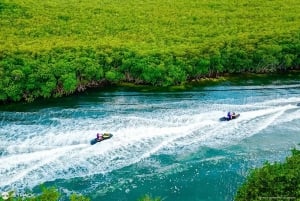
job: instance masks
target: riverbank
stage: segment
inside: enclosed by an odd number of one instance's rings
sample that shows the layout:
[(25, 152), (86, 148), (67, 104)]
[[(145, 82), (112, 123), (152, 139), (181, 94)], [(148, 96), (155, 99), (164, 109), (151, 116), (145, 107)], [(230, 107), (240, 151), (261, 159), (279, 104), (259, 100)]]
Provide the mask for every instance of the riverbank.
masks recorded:
[[(193, 79), (180, 85), (163, 87), (157, 87), (149, 85), (139, 85), (132, 83), (127, 82), (123, 82), (113, 85), (115, 87), (124, 87), (129, 89), (132, 88), (133, 90), (152, 91), (158, 90), (173, 91), (188, 90), (189, 88), (202, 86), (205, 87), (217, 85), (223, 83), (226, 85), (265, 85), (276, 84), (276, 81), (279, 80), (281, 81), (277, 84), (292, 83), (298, 84), (297, 79), (300, 79), (300, 70), (289, 70), (291, 71), (268, 73), (243, 73), (239, 74), (235, 73), (229, 74), (231, 73), (225, 73), (216, 77), (204, 77), (197, 79)], [(103, 86), (98, 86), (99, 89), (106, 88)]]
[[(276, 84), (279, 79), (278, 85), (279, 84), (291, 83), (298, 84), (298, 80), (300, 80), (300, 70), (292, 70), (279, 73), (246, 73), (236, 74), (225, 73), (216, 77), (205, 77), (188, 81), (179, 85), (162, 87), (164, 86), (157, 86), (137, 84), (130, 82), (126, 82), (112, 83), (104, 80), (97, 82), (93, 82), (87, 85), (87, 87), (74, 91), (74, 92), (63, 96), (79, 96), (89, 92), (90, 91), (96, 91), (109, 90), (113, 88), (121, 88), (127, 91), (133, 90), (134, 91), (185, 91), (193, 88), (194, 87), (205, 87), (212, 86), (220, 84), (229, 85), (265, 85)], [(29, 101), (22, 100), (17, 102), (9, 101), (4, 101), (0, 102), (0, 105), (11, 104), (21, 102), (25, 103)], [(58, 99), (63, 97), (62, 95), (58, 97), (52, 97), (38, 98), (37, 100), (45, 99), (43, 100), (52, 99)]]

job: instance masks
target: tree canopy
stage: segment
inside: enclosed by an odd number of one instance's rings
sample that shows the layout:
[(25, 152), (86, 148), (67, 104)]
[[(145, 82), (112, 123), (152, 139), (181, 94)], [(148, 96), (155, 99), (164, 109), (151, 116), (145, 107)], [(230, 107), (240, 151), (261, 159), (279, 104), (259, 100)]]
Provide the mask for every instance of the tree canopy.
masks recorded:
[(288, 157), (284, 163), (275, 162), (274, 164), (266, 163), (263, 167), (252, 170), (247, 178), (245, 183), (239, 188), (235, 198), (236, 201), (241, 201), (276, 200), (300, 200), (300, 150), (293, 149), (292, 156)]
[(26, 1), (18, 0), (0, 0), (0, 101), (17, 101), (21, 100), (32, 101), (39, 97), (57, 97), (69, 94), (106, 83), (128, 82), (158, 86), (178, 85), (194, 79), (205, 77), (215, 77), (223, 73), (264, 72), (284, 71), (299, 68), (300, 60), (300, 2), (296, 0), (251, 1), (245, 0), (238, 1), (234, 0), (178, 0), (170, 1), (148, 0), (143, 1), (135, 0), (112, 1), (108, 0), (81, 1), (67, 0), (30, 0)]

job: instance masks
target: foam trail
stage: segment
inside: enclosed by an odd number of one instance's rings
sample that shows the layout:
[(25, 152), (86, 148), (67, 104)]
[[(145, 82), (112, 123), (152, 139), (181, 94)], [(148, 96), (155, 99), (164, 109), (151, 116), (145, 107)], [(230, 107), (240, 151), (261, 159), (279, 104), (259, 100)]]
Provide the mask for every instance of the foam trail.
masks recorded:
[(298, 112), (295, 111), (295, 115), (290, 114), (290, 118), (286, 119), (284, 115), (287, 111), (298, 109), (295, 105), (288, 105), (281, 107), (268, 107), (265, 109), (259, 108), (255, 110), (251, 110), (247, 112), (243, 112), (241, 116), (237, 119), (233, 121), (221, 123), (217, 121), (204, 125), (200, 124), (190, 133), (189, 137), (183, 137), (179, 140), (168, 146), (170, 148), (165, 148), (168, 150), (172, 147), (184, 147), (188, 150), (191, 146), (191, 142), (197, 146), (200, 144), (204, 146), (216, 147), (223, 146), (226, 144), (233, 144), (241, 140), (256, 134), (267, 128), (272, 125), (277, 124), (277, 122), (287, 122), (291, 120), (299, 119)]
[[(113, 171), (139, 162), (155, 154), (165, 153), (170, 155), (197, 149), (201, 146), (218, 147), (230, 145), (257, 134), (275, 124), (279, 123), (283, 124), (292, 121), (300, 121), (299, 109), (296, 105), (300, 100), (297, 96), (284, 98), (270, 97), (254, 102), (250, 102), (245, 98), (239, 99), (237, 103), (232, 103), (226, 99), (212, 99), (196, 92), (192, 92), (182, 97), (175, 96), (167, 99), (167, 95), (162, 98), (155, 96), (151, 99), (140, 96), (109, 97), (109, 101), (102, 104), (84, 104), (80, 107), (60, 110), (56, 108), (49, 108), (35, 112), (13, 113), (7, 112), (3, 113), (0, 130), (0, 175), (0, 190), (11, 188), (24, 189), (35, 186), (41, 183), (58, 179), (68, 179), (78, 177), (85, 177), (97, 174), (108, 174)], [(97, 132), (112, 132), (115, 137), (92, 146), (88, 143), (94, 138)], [(233, 121), (221, 122), (218, 120), (230, 110), (241, 113), (240, 117)], [(288, 113), (288, 117), (281, 118)]]

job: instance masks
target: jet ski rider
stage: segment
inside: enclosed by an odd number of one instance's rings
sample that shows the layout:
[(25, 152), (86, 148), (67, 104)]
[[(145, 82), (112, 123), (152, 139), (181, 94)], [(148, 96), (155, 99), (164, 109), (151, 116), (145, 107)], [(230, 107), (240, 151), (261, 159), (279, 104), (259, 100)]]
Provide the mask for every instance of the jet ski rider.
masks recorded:
[(227, 115), (229, 120), (233, 119), (236, 115), (235, 116), (235, 112), (228, 112), (228, 114)]
[(99, 141), (103, 140), (103, 134), (101, 134), (97, 133), (97, 140)]

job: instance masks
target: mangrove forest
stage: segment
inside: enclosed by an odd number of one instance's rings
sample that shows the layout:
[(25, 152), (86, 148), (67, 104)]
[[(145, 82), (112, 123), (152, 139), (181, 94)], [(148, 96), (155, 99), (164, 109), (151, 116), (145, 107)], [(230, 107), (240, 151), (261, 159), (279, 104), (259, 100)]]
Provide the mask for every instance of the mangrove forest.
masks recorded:
[(82, 91), (88, 88), (103, 86), (125, 82), (140, 85), (163, 86), (179, 85), (206, 77), (217, 77), (225, 73), (266, 73), (299, 69), (300, 59), (300, 0), (201, 0), (147, 0), (143, 1), (135, 0), (102, 0), (86, 1), (64, 0), (0, 0), (0, 102), (23, 101), (32, 101), (38, 98), (58, 97)]

